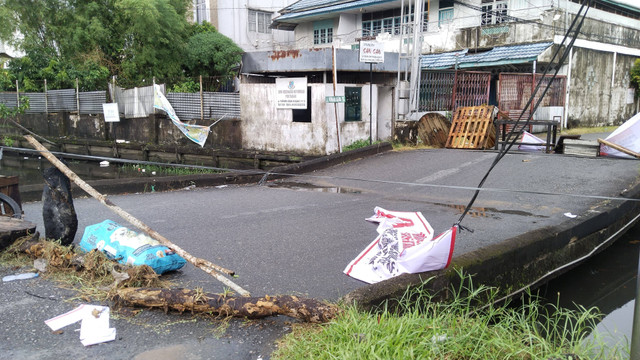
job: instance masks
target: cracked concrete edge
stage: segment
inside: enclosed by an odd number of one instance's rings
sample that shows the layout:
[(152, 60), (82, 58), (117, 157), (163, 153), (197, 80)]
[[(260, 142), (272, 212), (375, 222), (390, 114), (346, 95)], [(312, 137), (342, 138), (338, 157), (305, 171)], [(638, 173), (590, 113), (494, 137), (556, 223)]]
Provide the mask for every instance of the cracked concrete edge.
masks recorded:
[[(416, 274), (405, 274), (374, 284), (367, 285), (357, 289), (344, 296), (341, 301), (347, 304), (354, 304), (363, 309), (371, 310), (381, 305), (387, 300), (398, 300), (410, 289), (420, 286), (432, 294), (436, 294), (436, 299), (445, 299), (451, 294), (447, 291), (462, 284), (459, 271), (466, 275), (473, 275), (473, 284), (481, 284), (497, 288), (501, 297), (522, 292), (526, 288), (534, 289), (577, 266), (596, 254), (604, 250), (636, 223), (640, 217), (640, 202), (631, 200), (620, 202), (605, 200), (596, 205), (597, 212), (583, 218), (568, 220), (556, 226), (551, 226), (533, 230), (491, 245), (454, 257), (450, 266), (446, 269)], [(640, 183), (636, 182), (624, 195), (627, 199), (640, 199)]]
[[(155, 177), (95, 180), (86, 182), (100, 193), (110, 195), (116, 194), (139, 193), (158, 191), (169, 191), (181, 189), (192, 186), (205, 187), (235, 184), (243, 184), (258, 183), (265, 175), (265, 170), (232, 170), (226, 173), (215, 174), (171, 176), (165, 177)], [(269, 175), (265, 179), (272, 180), (322, 169), (339, 164), (363, 158), (392, 150), (392, 145), (387, 141), (346, 152), (334, 154), (294, 164), (277, 167), (267, 171)], [(41, 199), (42, 193), (42, 185), (26, 185), (20, 187), (22, 201), (37, 201)], [(89, 196), (81, 189), (72, 183), (72, 189), (74, 197)]]

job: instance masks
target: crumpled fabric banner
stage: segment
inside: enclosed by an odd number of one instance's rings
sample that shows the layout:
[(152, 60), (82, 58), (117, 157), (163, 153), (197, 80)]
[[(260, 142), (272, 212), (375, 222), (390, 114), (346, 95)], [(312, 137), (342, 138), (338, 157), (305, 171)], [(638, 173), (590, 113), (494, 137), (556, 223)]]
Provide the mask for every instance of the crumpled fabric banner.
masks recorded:
[[(608, 136), (604, 139), (614, 144), (621, 146), (635, 152), (640, 152), (640, 114), (639, 112), (616, 129)], [(603, 144), (600, 144), (600, 155), (605, 156), (627, 158), (633, 158), (635, 157)]]
[(536, 143), (542, 145), (526, 145), (522, 144), (518, 146), (518, 149), (522, 151), (546, 151), (546, 141), (541, 139), (538, 137), (524, 130), (522, 134), (521, 142), (526, 143)]
[(159, 85), (155, 84), (154, 87), (154, 108), (165, 111), (175, 126), (177, 126), (184, 135), (192, 141), (203, 147), (210, 131), (210, 126), (192, 125), (181, 122), (175, 112), (171, 105), (163, 94)]
[(404, 273), (416, 273), (446, 268), (450, 263), (452, 256), (458, 227), (454, 226), (440, 235), (434, 238), (433, 229), (420, 212), (405, 212), (389, 211), (377, 206), (374, 211), (374, 215), (366, 220), (379, 223), (377, 230), (379, 234), (355, 259), (348, 264), (344, 271), (346, 275), (368, 283), (374, 283), (385, 280)]

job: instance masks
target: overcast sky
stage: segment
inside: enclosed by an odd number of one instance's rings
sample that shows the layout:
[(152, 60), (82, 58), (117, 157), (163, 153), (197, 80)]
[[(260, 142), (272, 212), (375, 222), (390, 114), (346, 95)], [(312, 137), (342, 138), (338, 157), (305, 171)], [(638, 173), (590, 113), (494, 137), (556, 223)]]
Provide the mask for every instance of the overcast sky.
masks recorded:
[(619, 3), (623, 3), (633, 7), (638, 8), (640, 9), (640, 1), (636, 0), (613, 0), (619, 2)]

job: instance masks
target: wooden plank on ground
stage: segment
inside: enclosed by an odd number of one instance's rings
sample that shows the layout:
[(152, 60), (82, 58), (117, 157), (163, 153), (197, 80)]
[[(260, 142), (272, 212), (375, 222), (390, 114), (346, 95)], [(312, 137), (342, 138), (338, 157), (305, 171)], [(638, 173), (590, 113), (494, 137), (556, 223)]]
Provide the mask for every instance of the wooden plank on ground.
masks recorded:
[(455, 111), (448, 138), (446, 144), (446, 148), (473, 149), (486, 149), (494, 146), (495, 142), (494, 109), (496, 107), (489, 105), (483, 105), (485, 106), (466, 107), (459, 108)]

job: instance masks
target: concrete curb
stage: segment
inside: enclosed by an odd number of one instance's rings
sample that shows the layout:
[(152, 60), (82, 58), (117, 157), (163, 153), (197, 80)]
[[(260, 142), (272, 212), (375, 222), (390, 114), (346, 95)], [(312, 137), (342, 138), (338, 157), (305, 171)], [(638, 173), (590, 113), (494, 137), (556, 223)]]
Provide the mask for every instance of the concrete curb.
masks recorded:
[[(190, 175), (163, 177), (155, 177), (120, 179), (112, 179), (88, 181), (90, 185), (103, 194), (111, 195), (115, 194), (138, 193), (157, 191), (169, 191), (181, 189), (191, 186), (206, 187), (233, 184), (240, 184), (257, 183), (265, 176), (265, 170), (247, 170), (245, 171), (234, 171), (220, 174)], [(290, 174), (297, 174), (314, 171), (357, 159), (393, 150), (390, 142), (383, 142), (343, 153), (339, 153), (294, 164), (274, 168), (268, 171), (269, 175), (267, 180), (286, 177)], [(41, 199), (42, 193), (42, 185), (27, 185), (19, 187), (22, 201), (37, 201)], [(75, 197), (82, 196), (89, 196), (81, 189), (72, 183), (72, 190)]]
[[(499, 288), (502, 297), (526, 287), (535, 288), (571, 269), (588, 258), (605, 249), (640, 219), (640, 201), (613, 202), (608, 200), (603, 201), (592, 207), (593, 213), (584, 217), (566, 221), (556, 226), (537, 229), (456, 257), (448, 269), (417, 274), (406, 274), (375, 284), (367, 285), (353, 291), (341, 299), (347, 303), (354, 303), (364, 309), (372, 309), (390, 298), (400, 299), (407, 289), (423, 285), (427, 279), (426, 290), (444, 297), (449, 295), (442, 291), (460, 285), (461, 280), (457, 270), (463, 271), (465, 275), (473, 275), (474, 283)], [(640, 199), (640, 184), (635, 184), (632, 188), (621, 195), (631, 199)]]

